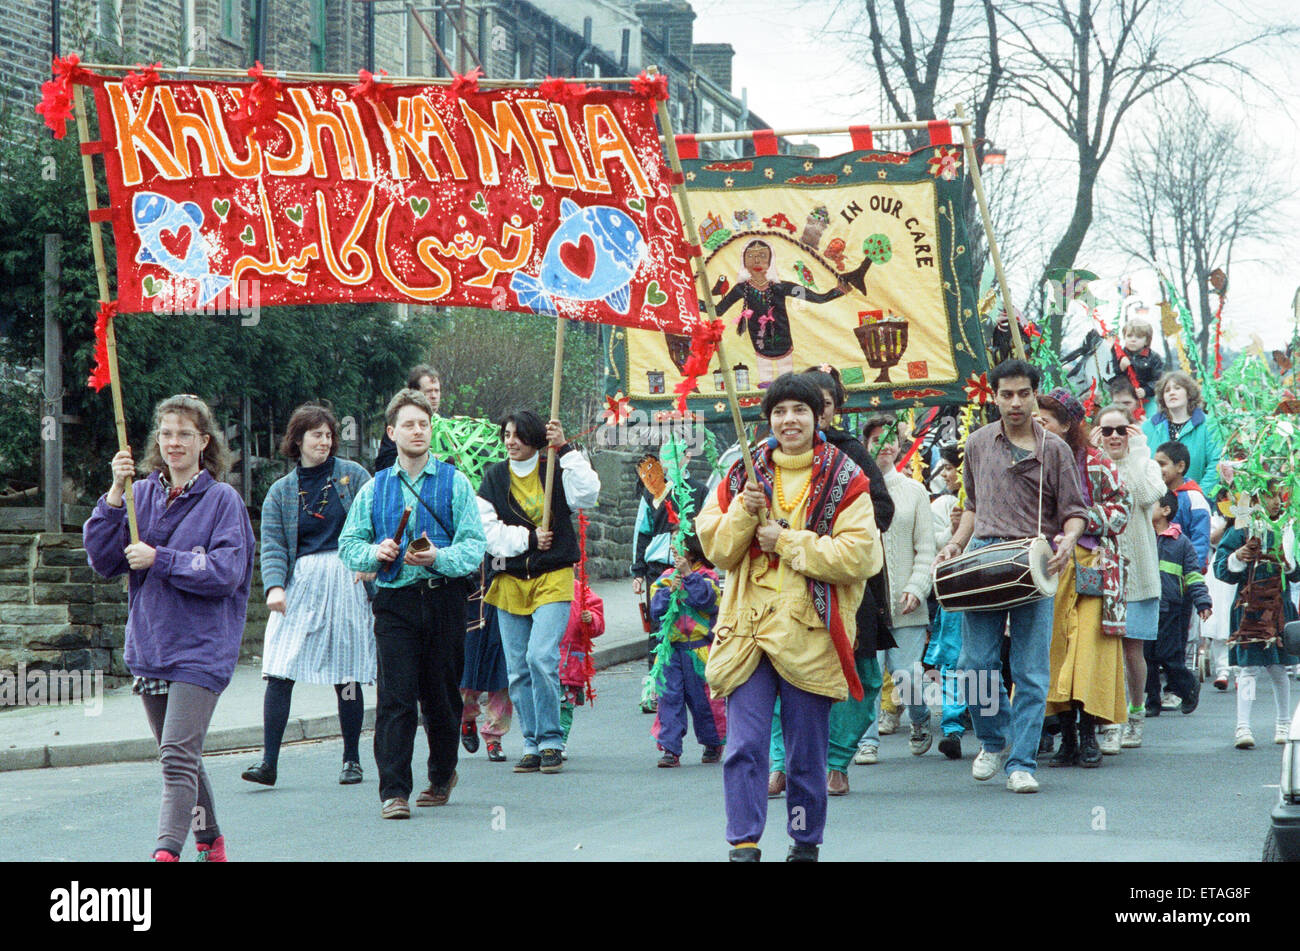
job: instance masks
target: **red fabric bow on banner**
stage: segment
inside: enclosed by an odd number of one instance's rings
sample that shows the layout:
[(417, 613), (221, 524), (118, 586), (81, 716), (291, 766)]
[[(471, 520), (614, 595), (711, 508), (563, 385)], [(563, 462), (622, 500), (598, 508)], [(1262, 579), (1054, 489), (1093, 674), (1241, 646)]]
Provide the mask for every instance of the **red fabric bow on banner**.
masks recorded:
[(669, 91), (667, 75), (659, 74), (652, 77), (643, 71), (631, 81), (631, 86), (635, 92), (653, 100), (669, 100)]
[(94, 362), (91, 373), (86, 384), (97, 392), (111, 382), (107, 346), (107, 334), (109, 322), (117, 313), (117, 302), (101, 302), (94, 330), (95, 342), (93, 358)]
[(376, 98), (382, 78), (387, 76), (387, 71), (382, 69), (376, 74), (362, 68), (358, 73), (359, 83), (349, 88), (348, 96), (355, 101), (364, 99), (372, 101)]
[(72, 103), (72, 87), (74, 83), (88, 84), (97, 78), (91, 73), (81, 67), (79, 58), (76, 54), (54, 59), (52, 63), (54, 78), (41, 85), (41, 98), (34, 110), (42, 116), (57, 140), (66, 136), (66, 122), (73, 116)]
[(287, 102), (281, 81), (275, 76), (266, 74), (261, 63), (257, 61), (254, 66), (248, 70), (248, 75), (256, 80), (232, 115), (234, 122), (241, 127), (251, 127), (254, 133), (259, 133), (273, 122), (280, 109), (281, 105)]
[(468, 93), (475, 93), (479, 91), (478, 81), (483, 75), (481, 68), (477, 67), (466, 75), (455, 74), (449, 88), (453, 95), (460, 97)]
[(561, 78), (548, 76), (539, 85), (538, 90), (546, 99), (560, 102), (573, 101), (580, 98), (591, 90), (587, 85), (579, 83), (571, 83)]
[(682, 368), (683, 379), (673, 389), (678, 395), (676, 406), (682, 412), (686, 412), (686, 398), (695, 388), (699, 377), (704, 375), (721, 339), (725, 326), (722, 320), (716, 320), (711, 323), (703, 322), (697, 325), (692, 334), (691, 351)]
[(157, 85), (160, 81), (159, 69), (162, 65), (160, 61), (148, 66), (140, 63), (136, 63), (136, 70), (128, 73), (123, 78), (122, 83), (128, 92), (133, 94), (143, 87)]

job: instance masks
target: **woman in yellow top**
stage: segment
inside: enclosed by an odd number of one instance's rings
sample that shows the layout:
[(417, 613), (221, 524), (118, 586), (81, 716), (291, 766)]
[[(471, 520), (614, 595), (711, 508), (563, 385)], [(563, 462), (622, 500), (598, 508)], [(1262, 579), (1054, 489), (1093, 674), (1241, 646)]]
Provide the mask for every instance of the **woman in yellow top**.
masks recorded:
[(866, 478), (852, 460), (825, 440), (815, 427), (823, 404), (820, 390), (806, 378), (785, 373), (768, 388), (761, 408), (774, 434), (752, 453), (758, 484), (749, 483), (742, 463), (736, 463), (695, 521), (707, 557), (727, 573), (706, 675), (714, 695), (727, 698), (728, 741), (723, 773), (728, 836), (732, 861), (759, 861), (758, 843), (766, 822), (769, 745), (773, 710), (779, 695), (787, 756), (789, 832), (794, 842), (787, 861), (816, 861), (827, 810), (826, 775), (830, 705), (851, 695), (860, 700), (863, 692), (854, 668), (855, 615), (867, 578), (881, 569), (883, 555)]
[[(480, 487), (478, 504), (496, 576), (484, 599), (497, 609), (501, 638), (507, 664), (509, 692), (524, 737), (524, 754), (514, 771), (558, 773), (562, 768), (563, 735), (560, 723), (562, 692), (559, 676), (559, 649), (568, 620), (574, 587), (573, 565), (580, 559), (579, 547), (571, 516), (573, 510), (596, 505), (600, 482), (586, 457), (567, 442), (558, 419), (546, 423), (533, 411), (519, 410), (504, 417), (500, 430), (509, 459), (487, 469)], [(560, 466), (550, 508), (550, 530), (541, 531), (547, 462), (539, 449), (554, 445)]]

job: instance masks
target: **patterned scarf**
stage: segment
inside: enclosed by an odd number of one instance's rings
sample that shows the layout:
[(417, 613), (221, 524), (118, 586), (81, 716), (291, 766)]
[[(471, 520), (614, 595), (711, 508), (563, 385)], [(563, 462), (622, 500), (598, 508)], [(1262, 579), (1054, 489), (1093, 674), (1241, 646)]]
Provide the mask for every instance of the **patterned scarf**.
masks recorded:
[[(806, 513), (807, 524), (801, 527), (823, 536), (830, 536), (837, 514), (870, 488), (868, 479), (851, 459), (826, 441), (824, 434), (818, 431), (814, 441), (810, 490)], [(853, 699), (862, 701), (864, 693), (854, 667), (853, 648), (839, 615), (835, 586), (829, 582), (808, 577), (809, 591), (818, 617), (828, 629)], [(774, 437), (770, 437), (754, 450), (753, 461), (757, 480), (770, 501), (773, 496), (776, 465), (772, 454), (779, 444)], [(743, 461), (737, 461), (719, 487), (719, 502), (724, 513), (743, 490), (747, 479)], [(750, 557), (767, 557), (754, 539), (750, 549)]]

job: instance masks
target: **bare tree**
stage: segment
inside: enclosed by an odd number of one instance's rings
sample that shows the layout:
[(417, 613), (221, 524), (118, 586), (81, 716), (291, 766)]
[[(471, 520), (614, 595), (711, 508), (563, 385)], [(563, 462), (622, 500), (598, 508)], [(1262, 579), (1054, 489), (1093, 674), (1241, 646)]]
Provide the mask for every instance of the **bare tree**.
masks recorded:
[(1214, 309), (1211, 305), (1210, 274), (1218, 267), (1227, 272), (1242, 241), (1272, 239), (1280, 234), (1282, 204), (1295, 194), (1279, 187), (1280, 178), (1262, 174), (1268, 163), (1267, 154), (1240, 121), (1217, 119), (1192, 95), (1168, 99), (1159, 113), (1179, 119), (1158, 124), (1127, 153), (1123, 164), (1125, 180), (1117, 217), (1125, 250), (1171, 277), (1198, 319), (1197, 342), (1203, 359), (1208, 361)]
[[(1078, 166), (1072, 217), (1050, 254), (1045, 270), (1072, 268), (1094, 217), (1094, 192), (1100, 173), (1115, 144), (1117, 132), (1136, 106), (1166, 87), (1217, 82), (1226, 76), (1249, 77), (1249, 68), (1238, 57), (1278, 37), (1295, 35), (1294, 25), (1248, 26), (1233, 37), (1209, 37), (1209, 51), (1198, 54), (1184, 52), (1194, 43), (1206, 42), (1205, 34), (1194, 29), (1198, 21), (1185, 15), (1183, 0), (997, 0), (996, 13), (1003, 26), (1003, 79), (1010, 97), (1037, 111), (1068, 137), (1075, 149)], [(1053, 339), (1060, 339), (1061, 314), (1052, 315)]]
[[(940, 0), (936, 3), (909, 3), (905, 0), (839, 0), (827, 21), (826, 33), (837, 33), (845, 43), (869, 53), (877, 90), (890, 119), (905, 123), (938, 118), (952, 101), (963, 101), (970, 106), (977, 161), (982, 161), (988, 142), (988, 122), (999, 93), (1002, 73), (993, 0)], [(978, 274), (988, 253), (982, 226), (969, 178), (966, 183), (964, 209), (972, 264)], [(924, 147), (929, 142), (923, 129), (886, 139), (900, 142), (908, 151)], [(830, 24), (855, 24), (844, 29)]]

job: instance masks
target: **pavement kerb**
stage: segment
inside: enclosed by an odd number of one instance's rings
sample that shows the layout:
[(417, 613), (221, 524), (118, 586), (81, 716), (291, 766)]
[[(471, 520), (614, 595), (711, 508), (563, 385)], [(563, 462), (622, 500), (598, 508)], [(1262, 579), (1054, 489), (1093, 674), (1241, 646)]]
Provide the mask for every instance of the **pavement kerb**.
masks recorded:
[[(0, 750), (0, 773), (17, 770), (92, 765), (153, 760), (157, 758), (157, 746), (155, 740), (144, 738), (128, 738), (100, 743), (56, 744)], [(256, 724), (209, 731), (204, 747), (204, 754), (260, 748), (263, 740), (261, 720)], [(305, 718), (291, 718), (286, 728), (284, 743), (331, 739), (341, 735), (336, 714)], [(646, 657), (646, 638), (639, 636), (633, 640), (592, 651), (593, 666), (599, 670)], [(363, 729), (373, 729), (375, 714), (374, 705), (367, 705)]]

